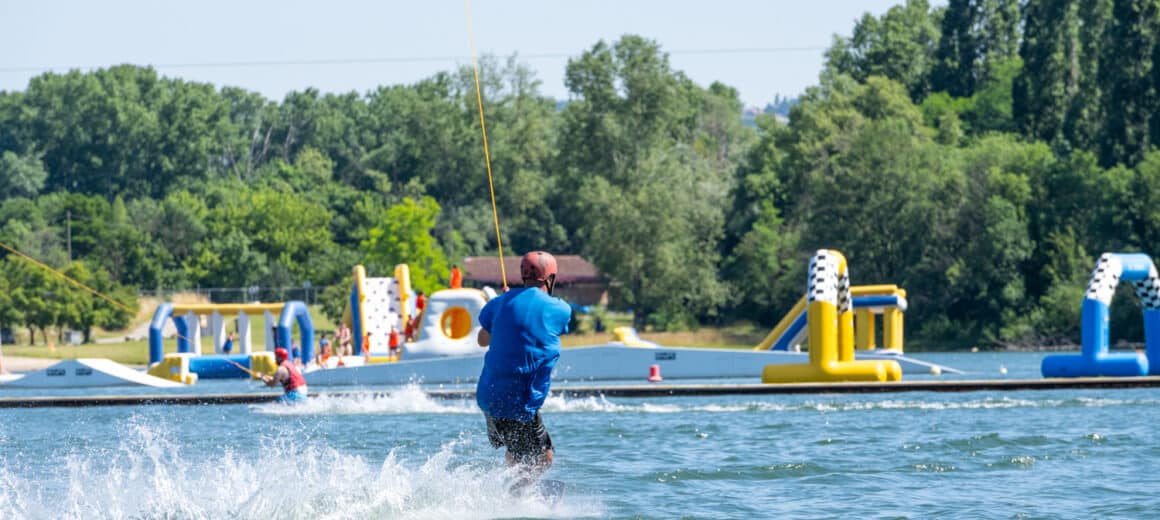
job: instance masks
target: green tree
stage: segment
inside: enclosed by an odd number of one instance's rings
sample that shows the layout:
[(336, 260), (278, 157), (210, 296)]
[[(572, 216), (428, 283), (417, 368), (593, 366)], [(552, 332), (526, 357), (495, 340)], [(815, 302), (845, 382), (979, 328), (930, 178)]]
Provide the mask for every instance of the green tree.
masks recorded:
[(1091, 0), (1084, 2), (1078, 2), (1077, 11), (1078, 18), (1082, 21), (1078, 29), (1078, 47), (1072, 72), (1078, 79), (1075, 90), (1072, 95), (1063, 131), (1071, 148), (1092, 151), (1098, 150), (1098, 141), (1104, 127), (1104, 91), (1105, 81), (1100, 75), (1100, 70), (1103, 59), (1102, 47), (1106, 44), (1107, 32), (1112, 22), (1112, 0)]
[(998, 340), (1018, 339), (1032, 334), (1021, 318), (1034, 302), (1034, 295), (1028, 294), (1026, 271), (1033, 253), (1030, 218), (1026, 211), (1032, 199), (1032, 180), (1044, 177), (1055, 161), (1051, 150), (1042, 143), (1024, 144), (1009, 136), (991, 136), (981, 140), (977, 145), (963, 151), (962, 165), (967, 181), (957, 216), (955, 260), (948, 271), (949, 316), (986, 337)]
[(699, 319), (713, 319), (725, 298), (725, 288), (718, 273), (727, 199), (744, 146), (753, 135), (739, 127), (720, 124), (729, 117), (737, 120), (740, 107), (735, 91), (721, 85), (702, 90), (682, 73), (671, 68), (668, 58), (655, 42), (636, 36), (626, 36), (610, 45), (602, 41), (567, 64), (566, 83), (575, 96), (561, 115), (559, 174), (551, 204), (573, 239), (571, 245), (625, 287), (625, 304), (633, 307), (637, 324), (668, 328), (689, 326)]
[[(517, 62), (514, 56), (503, 62), (487, 56), (480, 61), (480, 76), (497, 208), (502, 221), (505, 247), (515, 251), (559, 250), (568, 243), (567, 229), (558, 221), (552, 206), (544, 203), (557, 188), (556, 179), (549, 171), (556, 154), (556, 113), (554, 101), (540, 93), (541, 82), (530, 68)], [(451, 240), (450, 234), (442, 228), (450, 227), (460, 232), (466, 251), (472, 255), (495, 251), (495, 234), (486, 187), (472, 199), (446, 206), (438, 233), (444, 243)], [(459, 91), (465, 94), (464, 104), (470, 109), (476, 109), (473, 72), (464, 66), (458, 73)], [(483, 150), (477, 114), (472, 113), (473, 148), (469, 152), (479, 157)], [(469, 170), (476, 178), (486, 181), (486, 165), (476, 161)]]
[(931, 73), (932, 90), (945, 91), (956, 97), (971, 97), (991, 76), (990, 68), (995, 61), (1011, 59), (1018, 54), (1018, 41), (1019, 9), (1017, 0), (951, 0), (942, 18), (941, 33), (935, 64)]
[(58, 231), (46, 216), (47, 210), (40, 204), (41, 200), (32, 200), (21, 198), (12, 198), (0, 204), (0, 241), (26, 254), (52, 265), (61, 265), (67, 261), (67, 253), (65, 241), (65, 234)]
[[(248, 266), (260, 261), (261, 257), (253, 253), (259, 253), (272, 264), (264, 283), (275, 286), (297, 286), (303, 282), (326, 283), (348, 267), (332, 265), (327, 255), (334, 247), (329, 226), (332, 213), (320, 204), (310, 202), (303, 196), (293, 192), (281, 192), (270, 189), (257, 189), (235, 193), (215, 204), (207, 217), (209, 236), (221, 237), (230, 235), (235, 230), (242, 234), (232, 237), (233, 244), (244, 249), (218, 257), (242, 261)], [(220, 245), (200, 248), (199, 254), (204, 255), (220, 249)], [(213, 260), (203, 258), (186, 266), (212, 264)], [(250, 244), (243, 244), (247, 238)]]
[(975, 135), (991, 132), (1011, 132), (1016, 130), (1013, 109), (1013, 83), (1023, 67), (1019, 57), (993, 60), (990, 66), (991, 70), (987, 81), (977, 89), (960, 115), (969, 134)]
[(787, 226), (771, 202), (765, 201), (756, 220), (733, 249), (725, 264), (724, 273), (731, 286), (731, 311), (741, 318), (750, 319), (762, 324), (772, 326), (804, 292), (806, 269), (805, 255), (801, 253), (800, 238), (797, 232)]
[(0, 273), (5, 275), (0, 277), (0, 329), (6, 329), (24, 324), (24, 318), (23, 311), (16, 306), (13, 299), (13, 293), (16, 289), (5, 272), (8, 262), (0, 263)]
[(11, 296), (12, 304), (23, 319), (23, 325), (29, 329), (30, 344), (35, 344), (35, 333), (38, 329), (47, 343), (47, 328), (57, 324), (61, 311), (58, 295), (62, 289), (61, 282), (41, 267), (37, 266), (22, 258), (9, 256), (5, 259), (4, 274), (12, 288)]
[(107, 199), (119, 194), (162, 196), (175, 186), (190, 186), (219, 171), (220, 159), (224, 154), (220, 147), (234, 133), (226, 104), (210, 85), (160, 78), (153, 69), (123, 65), (88, 73), (74, 71), (64, 74), (48, 73), (32, 79), (21, 100), (21, 108), (16, 123), (25, 148), (35, 147), (43, 152), (44, 168), (50, 173), (45, 188), (101, 195)]
[(632, 307), (637, 327), (650, 325), (659, 329), (678, 329), (695, 325), (698, 318), (714, 317), (718, 308), (725, 303), (725, 288), (717, 271), (721, 259), (716, 247), (722, 235), (727, 184), (711, 182), (711, 170), (686, 147), (681, 154), (666, 153), (637, 164), (638, 179), (627, 189), (622, 189), (603, 177), (591, 177), (578, 195), (582, 210), (595, 217), (578, 231), (586, 256), (624, 286), (626, 303)]
[(1128, 248), (1155, 252), (1156, 244), (1160, 244), (1160, 209), (1155, 206), (1160, 200), (1160, 151), (1152, 150), (1133, 170), (1131, 183), (1127, 191), (1131, 195), (1123, 202), (1127, 203), (1122, 208), (1124, 217), (1132, 232), (1131, 243), (1125, 244)]
[(873, 75), (883, 76), (904, 84), (913, 99), (920, 100), (930, 92), (930, 72), (935, 63), (935, 55), (940, 39), (941, 10), (931, 10), (928, 0), (907, 0), (905, 4), (893, 6), (882, 16), (877, 18), (867, 13), (857, 22), (850, 38), (835, 37), (834, 42), (826, 54), (828, 68), (831, 72), (845, 74), (861, 81)]
[(450, 265), (431, 233), (441, 209), (432, 197), (425, 197), (418, 201), (407, 198), (400, 204), (387, 209), (384, 221), (370, 231), (368, 239), (362, 242), (361, 246), (368, 271), (372, 273), (392, 273), (396, 265), (404, 263), (408, 265), (412, 286), (416, 289), (430, 293), (439, 288), (445, 287), (450, 275)]
[(110, 208), (110, 214), (104, 220), (103, 238), (93, 245), (92, 253), (84, 259), (99, 271), (107, 272), (111, 279), (130, 284), (135, 283), (151, 287), (158, 287), (163, 277), (164, 262), (171, 258), (163, 253), (159, 244), (144, 230), (139, 227), (139, 222), (130, 214), (129, 205), (120, 197), (116, 197)]
[(257, 250), (252, 240), (244, 231), (235, 228), (226, 230), (213, 240), (204, 240), (196, 244), (192, 256), (186, 261), (185, 268), (191, 278), (206, 286), (215, 287), (248, 287), (269, 282), (272, 273), (269, 259), (265, 253)]
[(1140, 161), (1152, 145), (1151, 138), (1152, 120), (1159, 107), (1153, 75), (1153, 52), (1160, 40), (1158, 33), (1160, 26), (1160, 0), (1114, 0), (1112, 18), (1100, 63), (1100, 76), (1104, 81), (1104, 111), (1105, 117), (1104, 134), (1100, 148), (1101, 162), (1106, 166), (1122, 163), (1131, 166)]
[[(84, 335), (84, 342), (88, 342), (91, 336), (91, 328), (95, 320), (95, 300), (100, 299), (66, 280), (60, 279), (61, 283), (57, 284), (57, 289), (51, 300), (59, 306), (56, 323), (60, 334), (58, 340), (63, 343), (65, 329), (82, 331)], [(92, 272), (83, 262), (74, 261), (61, 270), (63, 275), (74, 281), (87, 286), (92, 287), (94, 277)]]
[(1078, 3), (1070, 0), (1041, 0), (1027, 3), (1024, 12), (1024, 32), (1020, 52), (1024, 68), (1013, 84), (1014, 115), (1021, 131), (1041, 140), (1052, 142), (1062, 139), (1065, 119), (1079, 88), (1080, 69), (1078, 65), (1082, 56), (1078, 38), (1079, 28), (1084, 22), (1080, 17), (1077, 7)]
[[(196, 249), (196, 245), (210, 235), (209, 220), (211, 216), (205, 199), (183, 190), (171, 193), (161, 200), (158, 210), (151, 221), (143, 222), (156, 242), (160, 243), (165, 253), (170, 271), (187, 271)], [(189, 284), (191, 280), (184, 276), (170, 282)]]
[(39, 154), (33, 154), (19, 155), (10, 151), (4, 151), (0, 156), (0, 202), (6, 199), (14, 197), (36, 197), (44, 185), (47, 173), (44, 168)]

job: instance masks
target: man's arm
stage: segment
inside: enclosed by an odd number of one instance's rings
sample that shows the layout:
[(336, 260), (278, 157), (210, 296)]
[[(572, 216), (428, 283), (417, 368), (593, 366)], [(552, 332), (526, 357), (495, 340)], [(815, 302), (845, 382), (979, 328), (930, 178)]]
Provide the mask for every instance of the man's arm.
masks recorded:
[(279, 367), (274, 374), (264, 376), (262, 380), (269, 388), (277, 385), (289, 378), (289, 371), (284, 367)]
[(498, 299), (493, 299), (485, 304), (481, 310), (478, 317), (480, 325), (480, 330), (477, 336), (477, 341), (480, 347), (489, 347), (491, 338), (490, 329), (492, 326), (493, 315), (495, 312)]

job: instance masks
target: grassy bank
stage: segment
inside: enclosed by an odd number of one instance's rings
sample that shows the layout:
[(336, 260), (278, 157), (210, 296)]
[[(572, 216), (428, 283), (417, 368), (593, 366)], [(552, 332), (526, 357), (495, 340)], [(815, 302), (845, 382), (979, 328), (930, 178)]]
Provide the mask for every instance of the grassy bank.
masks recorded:
[[(8, 345), (3, 347), (3, 352), (5, 356), (57, 359), (94, 358), (106, 358), (123, 364), (145, 366), (148, 361), (148, 352), (147, 341), (140, 340), (120, 343), (73, 345), (58, 346), (51, 348), (46, 346)], [(170, 345), (168, 351), (175, 351), (175, 345)]]

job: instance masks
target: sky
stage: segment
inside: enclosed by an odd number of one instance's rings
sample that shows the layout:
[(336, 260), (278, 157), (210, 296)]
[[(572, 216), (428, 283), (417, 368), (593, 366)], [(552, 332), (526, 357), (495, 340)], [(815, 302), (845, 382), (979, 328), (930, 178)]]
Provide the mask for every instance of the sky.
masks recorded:
[(561, 100), (569, 97), (563, 78), (567, 61), (602, 40), (611, 42), (626, 34), (637, 34), (658, 42), (674, 66), (703, 87), (718, 81), (737, 88), (745, 106), (763, 106), (777, 95), (794, 97), (816, 82), (833, 34), (849, 35), (857, 18), (867, 11), (878, 16), (900, 0), (714, 0), (710, 1), (608, 0), (430, 0), (385, 1), (353, 0), (304, 1), (298, 0), (103, 0), (99, 2), (67, 0), (0, 0), (0, 91), (23, 91), (31, 78), (49, 71), (88, 70), (126, 63), (152, 66), (165, 76), (253, 90), (278, 101), (289, 92), (314, 87), (325, 93), (368, 92), (382, 85), (412, 84), (436, 73), (471, 64), (472, 40), (477, 55), (517, 56), (536, 71), (544, 94)]

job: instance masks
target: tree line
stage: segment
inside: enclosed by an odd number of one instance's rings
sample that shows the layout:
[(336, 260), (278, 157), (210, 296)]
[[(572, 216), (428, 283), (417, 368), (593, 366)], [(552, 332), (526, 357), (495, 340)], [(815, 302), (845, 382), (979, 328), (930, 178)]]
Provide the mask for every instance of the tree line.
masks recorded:
[[(638, 327), (675, 329), (745, 320), (771, 325), (803, 295), (809, 254), (821, 247), (841, 249), (849, 259), (854, 283), (898, 283), (909, 292), (908, 337), (930, 345), (1078, 341), (1081, 297), (1095, 257), (1102, 251), (1153, 251), (1160, 221), (1150, 199), (1160, 197), (1160, 120), (1156, 120), (1158, 1), (955, 0), (940, 8), (911, 0), (878, 16), (864, 15), (848, 36), (836, 36), (819, 79), (792, 106), (787, 123), (759, 116), (756, 128), (742, 124), (738, 91), (720, 82), (701, 87), (671, 65), (659, 43), (633, 34), (596, 44), (569, 60), (563, 75), (570, 95), (564, 104), (544, 96), (531, 69), (515, 59), (484, 58), (480, 74), (504, 254), (540, 249), (583, 255), (614, 281), (616, 306), (633, 310)], [(395, 263), (409, 263), (416, 288), (431, 290), (446, 284), (449, 266), (467, 255), (496, 254), (497, 242), (471, 69), (443, 72), (409, 85), (383, 86), (367, 93), (323, 94), (310, 88), (273, 101), (246, 90), (161, 77), (151, 68), (126, 65), (89, 72), (45, 73), (18, 92), (0, 92), (0, 240), (57, 268), (69, 267), (129, 299), (134, 289), (312, 285), (330, 287), (328, 313), (339, 311), (349, 267), (364, 262), (371, 273), (387, 273)], [(66, 323), (65, 311), (38, 314), (30, 300), (61, 301), (70, 288), (44, 289), (16, 255), (4, 255), (1, 294), (28, 293), (24, 300), (0, 296), (0, 324), (35, 328)], [(1142, 338), (1138, 305), (1125, 296), (1114, 309), (1113, 335), (1128, 339)]]

